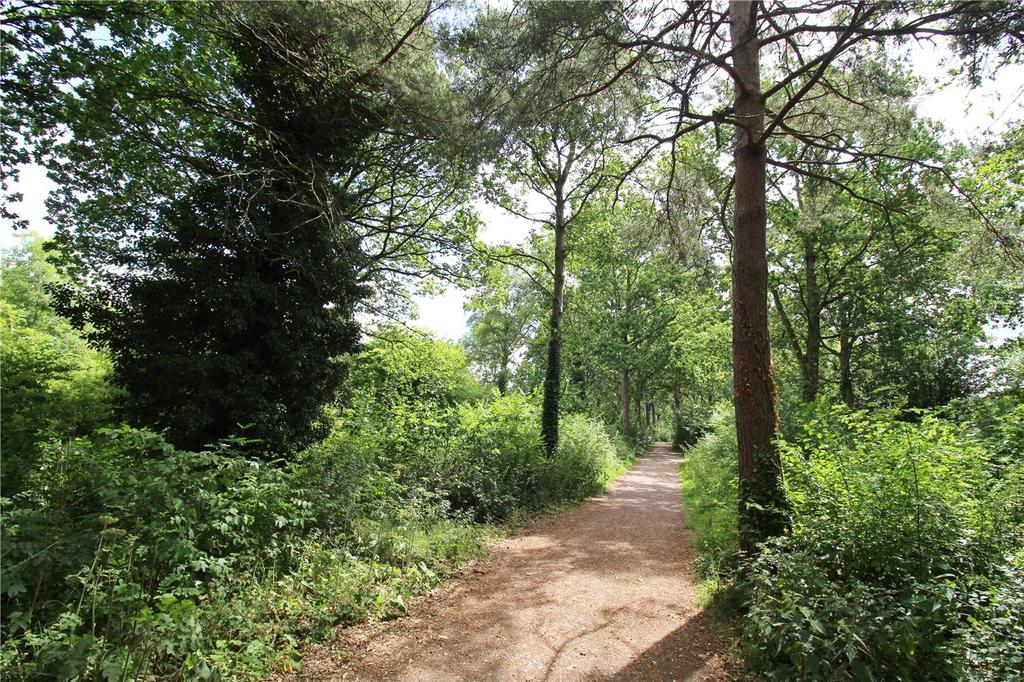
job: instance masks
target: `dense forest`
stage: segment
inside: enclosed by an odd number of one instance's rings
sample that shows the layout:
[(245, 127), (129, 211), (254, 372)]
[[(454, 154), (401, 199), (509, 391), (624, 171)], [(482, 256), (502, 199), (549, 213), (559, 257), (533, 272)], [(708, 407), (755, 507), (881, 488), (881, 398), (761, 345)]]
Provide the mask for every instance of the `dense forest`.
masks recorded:
[[(974, 89), (1024, 62), (1024, 7), (1011, 2), (647, 1), (453, 3), (407, 0), (158, 3), (13, 0), (1, 8), (3, 217), (19, 236), (3, 251), (0, 327), (2, 350), (0, 673), (6, 679), (251, 679), (301, 668), (304, 651), (340, 626), (405, 615), (410, 597), (431, 589), (514, 525), (597, 494), (658, 440), (680, 448), (682, 492), (707, 602), (734, 643), (742, 675), (753, 679), (900, 680), (1011, 680), (1024, 676), (1024, 154), (1023, 82), (1012, 83), (1002, 121), (961, 139), (917, 108), (929, 83), (912, 54), (933, 54), (947, 81)], [(454, 288), (465, 291), (466, 328), (445, 341), (417, 326), (416, 300)], [(18, 174), (43, 167), (51, 180), (45, 235), (27, 230)], [(525, 239), (500, 238), (527, 224)]]

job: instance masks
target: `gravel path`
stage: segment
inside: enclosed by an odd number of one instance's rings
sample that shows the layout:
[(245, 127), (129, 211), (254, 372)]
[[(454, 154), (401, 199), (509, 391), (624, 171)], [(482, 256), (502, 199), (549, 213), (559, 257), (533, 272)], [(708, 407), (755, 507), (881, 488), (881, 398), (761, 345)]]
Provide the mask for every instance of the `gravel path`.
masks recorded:
[(695, 552), (686, 533), (678, 483), (679, 457), (665, 444), (658, 444), (602, 496), (592, 498), (566, 513), (537, 522), (522, 535), (493, 544), (486, 561), (476, 563), (436, 592), (412, 604), (409, 616), (392, 622), (344, 629), (333, 642), (315, 648), (306, 654), (301, 680), (394, 680), (452, 682), (456, 680), (728, 680), (729, 676), (721, 656), (722, 642), (709, 630), (702, 611), (696, 606), (697, 588), (690, 566)]

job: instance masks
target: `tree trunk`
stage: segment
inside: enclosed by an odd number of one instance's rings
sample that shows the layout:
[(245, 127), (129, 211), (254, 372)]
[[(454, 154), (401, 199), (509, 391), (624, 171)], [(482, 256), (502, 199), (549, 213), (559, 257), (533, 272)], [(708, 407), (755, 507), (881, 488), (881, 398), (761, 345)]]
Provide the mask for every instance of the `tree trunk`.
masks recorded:
[(816, 274), (817, 251), (810, 237), (804, 237), (805, 300), (807, 316), (807, 333), (806, 350), (803, 363), (804, 373), (803, 400), (809, 402), (816, 398), (820, 389), (820, 360), (822, 339), (821, 334), (821, 313), (820, 294)]
[(852, 340), (844, 328), (840, 330), (839, 367), (840, 397), (846, 405), (853, 407), (855, 403), (855, 396), (852, 378), (851, 360), (852, 356), (853, 346)]
[(624, 368), (621, 375), (620, 398), (622, 413), (622, 418), (623, 430), (626, 434), (630, 433), (631, 426), (630, 403), (630, 377), (628, 368)]
[(638, 423), (637, 425), (641, 427), (643, 426), (642, 419), (642, 410), (641, 405), (643, 390), (643, 383), (639, 382), (634, 392), (633, 390), (635, 401), (634, 403), (636, 419)]
[(766, 149), (763, 138), (765, 103), (760, 87), (759, 44), (756, 36), (757, 12), (761, 3), (730, 0), (731, 37), (735, 75), (735, 113), (738, 120), (734, 153), (735, 174), (734, 187), (735, 204), (733, 238), (732, 307), (734, 395), (738, 448), (740, 548), (747, 555), (755, 553), (761, 541), (784, 532), (786, 527), (785, 496), (782, 488), (780, 459), (774, 443), (777, 430), (776, 395), (768, 330), (766, 230)]
[(565, 260), (565, 200), (562, 193), (564, 183), (560, 182), (556, 187), (556, 198), (554, 227), (555, 235), (555, 255), (552, 306), (550, 321), (550, 332), (542, 411), (542, 436), (546, 450), (549, 455), (554, 454), (558, 441), (558, 434), (562, 332), (561, 327), (563, 312), (565, 276), (564, 270)]

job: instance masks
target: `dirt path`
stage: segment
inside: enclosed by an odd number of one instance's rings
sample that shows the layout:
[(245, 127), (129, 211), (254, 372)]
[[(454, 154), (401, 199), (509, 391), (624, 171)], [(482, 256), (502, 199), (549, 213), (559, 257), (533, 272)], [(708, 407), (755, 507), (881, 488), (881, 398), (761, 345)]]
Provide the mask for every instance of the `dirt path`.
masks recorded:
[(729, 678), (720, 655), (721, 643), (709, 630), (702, 612), (695, 606), (697, 591), (690, 567), (694, 550), (686, 534), (677, 475), (679, 456), (659, 443), (601, 497), (592, 498), (568, 512), (534, 524), (522, 535), (494, 544), (486, 562), (477, 563), (456, 580), (411, 606), (410, 616), (393, 622), (342, 630), (336, 640), (313, 650), (305, 657), (303, 680), (405, 680), (451, 682), (457, 680), (725, 680)]

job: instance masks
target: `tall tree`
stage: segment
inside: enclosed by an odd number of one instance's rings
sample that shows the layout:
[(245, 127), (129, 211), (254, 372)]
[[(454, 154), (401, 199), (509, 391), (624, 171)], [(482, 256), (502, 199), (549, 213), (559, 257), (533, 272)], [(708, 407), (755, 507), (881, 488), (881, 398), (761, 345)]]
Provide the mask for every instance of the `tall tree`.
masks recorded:
[[(814, 160), (769, 157), (767, 143), (775, 137), (795, 137), (825, 149), (840, 149), (848, 160), (886, 152), (864, 149), (840, 136), (810, 134), (795, 127), (795, 109), (817, 86), (830, 87), (829, 74), (833, 64), (858, 60), (861, 45), (912, 36), (957, 35), (967, 37), (965, 49), (998, 47), (1009, 57), (1019, 54), (1024, 16), (1008, 3), (879, 3), (827, 0), (797, 7), (785, 2), (731, 2), (727, 8), (708, 2), (626, 5), (622, 13), (628, 20), (612, 22), (595, 37), (620, 54), (616, 78), (644, 63), (655, 69), (666, 97), (674, 99), (668, 130), (662, 125), (637, 137), (658, 144), (673, 143), (697, 128), (727, 124), (737, 130), (733, 158), (734, 181), (733, 268), (734, 395), (739, 444), (741, 544), (748, 553), (763, 539), (783, 530), (785, 513), (779, 463), (773, 442), (777, 426), (776, 397), (768, 332), (765, 197), (768, 165), (811, 177), (821, 175)], [(615, 76), (601, 85), (575, 91), (573, 98), (592, 97), (615, 80)], [(732, 102), (721, 102), (721, 75), (733, 86)]]
[(781, 534), (785, 526), (785, 500), (781, 485), (781, 463), (773, 442), (777, 431), (776, 392), (768, 331), (766, 227), (767, 223), (766, 190), (767, 148), (765, 137), (765, 96), (761, 89), (760, 50), (758, 31), (759, 3), (730, 0), (729, 14), (735, 94), (734, 201), (732, 280), (734, 404), (735, 408), (739, 463), (740, 535), (742, 550), (752, 552), (758, 539)]
[[(322, 408), (333, 399), (343, 374), (336, 358), (357, 346), (356, 308), (379, 303), (373, 292), (392, 292), (396, 283), (422, 273), (471, 233), (473, 221), (451, 209), (463, 190), (457, 154), (441, 147), (457, 119), (437, 62), (428, 22), (434, 7), (416, 2), (367, 6), (341, 2), (321, 3), (134, 5), (106, 14), (84, 4), (58, 2), (23, 3), (3, 19), (17, 34), (18, 57), (4, 73), (4, 82), (26, 97), (17, 108), (31, 150), (62, 187), (51, 200), (51, 214), (58, 227), (56, 258), (72, 282), (56, 296), (57, 306), (80, 325), (90, 324), (92, 341), (111, 348), (117, 379), (130, 390), (134, 415), (146, 423), (169, 430), (173, 442), (194, 447), (236, 432), (243, 425), (271, 451), (300, 447), (323, 432)], [(74, 88), (54, 87), (53, 82), (74, 82)]]
[[(568, 229), (596, 192), (611, 179), (611, 149), (640, 104), (624, 81), (616, 87), (616, 96), (588, 102), (567, 103), (569, 92), (584, 83), (593, 83), (611, 71), (608, 55), (573, 40), (572, 36), (591, 32), (607, 17), (601, 6), (592, 4), (522, 3), (509, 11), (495, 10), (484, 13), (467, 36), (478, 78), (475, 88), (486, 112), (493, 111), (499, 134), (493, 178), (489, 181), (492, 200), (511, 212), (550, 229), (553, 251), (543, 264), (551, 283), (545, 287), (551, 303), (546, 332), (548, 341), (541, 428), (546, 450), (553, 453), (558, 441), (559, 405), (562, 387), (562, 358)], [(540, 218), (527, 212), (522, 195), (508, 189), (507, 184), (543, 198), (551, 212)]]

